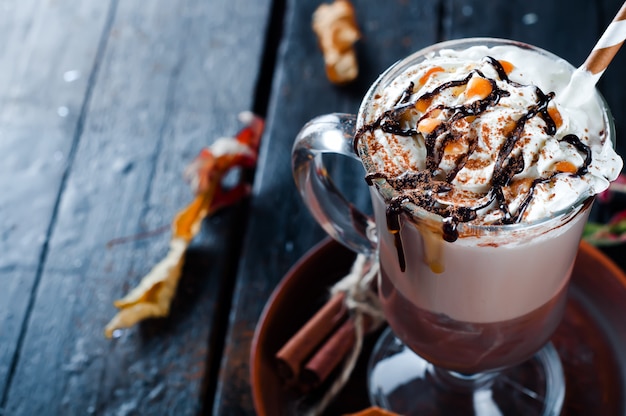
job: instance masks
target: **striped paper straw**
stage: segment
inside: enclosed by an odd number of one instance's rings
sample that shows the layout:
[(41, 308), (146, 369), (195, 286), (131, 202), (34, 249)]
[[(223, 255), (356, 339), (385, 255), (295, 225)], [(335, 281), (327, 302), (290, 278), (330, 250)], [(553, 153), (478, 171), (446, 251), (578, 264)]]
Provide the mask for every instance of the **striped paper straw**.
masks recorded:
[(582, 68), (590, 73), (596, 81), (597, 81), (606, 69), (613, 58), (626, 39), (626, 1), (624, 3), (612, 21), (603, 34), (582, 66)]
[(626, 39), (626, 1), (622, 6), (593, 49), (584, 63), (574, 71), (568, 84), (557, 97), (560, 102), (575, 106), (581, 104), (586, 98), (592, 94), (598, 81)]

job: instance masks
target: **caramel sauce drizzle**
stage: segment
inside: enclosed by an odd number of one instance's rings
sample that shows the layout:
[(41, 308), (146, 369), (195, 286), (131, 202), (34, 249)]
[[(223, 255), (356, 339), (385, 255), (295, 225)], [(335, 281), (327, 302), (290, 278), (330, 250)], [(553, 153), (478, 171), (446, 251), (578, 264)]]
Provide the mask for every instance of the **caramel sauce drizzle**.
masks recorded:
[[(452, 124), (465, 117), (479, 117), (487, 110), (498, 104), (501, 98), (509, 95), (508, 91), (498, 88), (496, 80), (488, 78), (480, 70), (475, 69), (463, 79), (449, 81), (418, 97), (413, 97), (414, 82), (410, 82), (391, 109), (386, 111), (373, 122), (362, 127), (355, 136), (354, 145), (356, 153), (360, 139), (366, 134), (379, 129), (388, 134), (403, 136), (422, 137), (426, 148), (426, 169), (419, 172), (406, 172), (399, 176), (391, 177), (382, 172), (369, 173), (365, 179), (371, 187), (375, 178), (384, 178), (400, 195), (389, 202), (386, 210), (388, 231), (393, 234), (401, 269), (405, 270), (405, 258), (400, 235), (400, 217), (406, 202), (411, 202), (429, 211), (443, 217), (442, 236), (445, 241), (454, 242), (458, 237), (458, 224), (476, 219), (477, 211), (495, 202), (503, 215), (500, 224), (511, 224), (520, 222), (526, 209), (530, 205), (537, 185), (551, 181), (556, 175), (573, 173), (553, 172), (547, 176), (533, 180), (516, 212), (510, 212), (504, 188), (510, 184), (514, 176), (525, 169), (523, 156), (512, 153), (523, 134), (526, 123), (534, 117), (540, 117), (545, 123), (545, 132), (553, 137), (557, 130), (556, 124), (548, 111), (548, 106), (555, 94), (551, 92), (547, 94), (535, 86), (536, 102), (516, 122), (498, 153), (493, 172), (490, 189), (486, 195), (486, 201), (473, 207), (458, 207), (444, 206), (436, 202), (435, 195), (453, 190), (452, 182), (477, 147), (477, 139), (468, 138), (469, 144), (467, 151), (458, 157), (454, 168), (443, 179), (439, 168), (446, 144), (455, 139)], [(466, 86), (476, 74), (491, 83), (491, 92), (485, 97), (466, 104), (448, 107), (443, 105), (433, 107), (419, 119), (417, 123), (435, 110), (444, 112), (447, 119), (427, 134), (420, 133), (416, 127), (402, 128), (402, 118), (405, 113), (414, 109), (419, 102), (427, 103), (447, 89)], [(574, 134), (569, 134), (559, 140), (569, 144), (585, 156), (583, 163), (574, 175), (583, 176), (587, 171), (592, 159), (591, 149)], [(524, 86), (510, 80), (503, 67), (495, 58), (489, 56), (484, 59), (495, 70), (500, 80), (516, 87)]]

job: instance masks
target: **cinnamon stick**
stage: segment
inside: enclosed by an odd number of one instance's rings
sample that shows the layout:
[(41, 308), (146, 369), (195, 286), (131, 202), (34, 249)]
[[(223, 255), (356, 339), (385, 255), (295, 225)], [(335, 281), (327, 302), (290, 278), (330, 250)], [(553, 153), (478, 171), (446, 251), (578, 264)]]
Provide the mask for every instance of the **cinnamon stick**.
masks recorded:
[(297, 380), (300, 376), (300, 372), (306, 360), (311, 354), (347, 316), (347, 310), (343, 303), (345, 295), (342, 291), (332, 297), (279, 351), (276, 355), (278, 370), (279, 374), (286, 380)]
[[(315, 388), (325, 381), (331, 373), (355, 346), (356, 339), (355, 324), (353, 318), (349, 317), (318, 350), (306, 364), (300, 376), (301, 386), (303, 390), (308, 391)], [(363, 334), (367, 333), (373, 324), (372, 319), (364, 314), (361, 323)]]

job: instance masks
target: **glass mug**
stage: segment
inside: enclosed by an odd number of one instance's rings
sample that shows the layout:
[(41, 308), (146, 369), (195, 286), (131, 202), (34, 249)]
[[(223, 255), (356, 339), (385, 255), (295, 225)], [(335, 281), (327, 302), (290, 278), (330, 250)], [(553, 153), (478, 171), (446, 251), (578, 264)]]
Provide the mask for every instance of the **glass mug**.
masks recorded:
[[(372, 178), (370, 189), (374, 218), (370, 218), (353, 207), (334, 186), (324, 166), (322, 154), (336, 153), (360, 160), (367, 174), (375, 172), (375, 166), (363, 140), (354, 145), (355, 132), (372, 119), (372, 99), (406, 69), (424, 60), (426, 55), (442, 49), (463, 49), (477, 45), (507, 45), (527, 49), (552, 59), (559, 58), (539, 48), (507, 40), (487, 38), (471, 38), (440, 43), (417, 52), (391, 66), (374, 83), (364, 97), (357, 116), (345, 114), (328, 114), (312, 120), (304, 126), (295, 141), (292, 154), (293, 173), (297, 187), (311, 213), (329, 235), (352, 250), (376, 257), (379, 263), (378, 292), (390, 328), (381, 337), (370, 359), (369, 392), (372, 403), (401, 414), (460, 414), (464, 411), (474, 414), (559, 414), (565, 392), (563, 372), (557, 353), (548, 341), (561, 320), (566, 302), (567, 288), (581, 236), (594, 198), (587, 198), (560, 212), (534, 222), (505, 225), (486, 225), (458, 224), (456, 242), (443, 239), (444, 219), (410, 203), (404, 205), (398, 216), (399, 224), (389, 229), (390, 202), (399, 194), (382, 178)], [(604, 123), (611, 141), (615, 133), (608, 107), (598, 94), (604, 113)]]

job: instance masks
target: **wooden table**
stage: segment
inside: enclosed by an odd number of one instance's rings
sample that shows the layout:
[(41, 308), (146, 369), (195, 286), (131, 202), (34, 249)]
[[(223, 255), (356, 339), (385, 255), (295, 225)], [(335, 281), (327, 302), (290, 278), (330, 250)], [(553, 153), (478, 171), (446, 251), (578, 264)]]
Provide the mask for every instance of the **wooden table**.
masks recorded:
[[(0, 415), (123, 415), (194, 414), (243, 415), (254, 413), (249, 382), (249, 349), (255, 326), (267, 298), (290, 266), (323, 236), (296, 194), (290, 170), (290, 149), (295, 134), (309, 118), (332, 111), (355, 112), (367, 87), (383, 69), (407, 54), (440, 40), (471, 36), (507, 37), (539, 45), (579, 65), (621, 4), (621, 0), (495, 1), (461, 0), (353, 0), (363, 36), (357, 47), (361, 71), (358, 81), (344, 88), (328, 83), (310, 22), (319, 1), (287, 0), (172, 1), (107, 0), (97, 1), (5, 0), (0, 3), (0, 285)], [(190, 248), (180, 287), (169, 318), (149, 321), (126, 331), (117, 339), (105, 340), (102, 328), (116, 312), (111, 302), (125, 294), (167, 251), (169, 232), (158, 233), (192, 197), (180, 174), (201, 148), (240, 129), (236, 114), (251, 109), (267, 119), (251, 198), (208, 219)], [(613, 110), (619, 132), (626, 131), (626, 52), (619, 54), (599, 85)], [(358, 171), (335, 164), (332, 172), (358, 206), (367, 206), (365, 185)], [(147, 233), (145, 237), (107, 246), (116, 238)], [(623, 139), (617, 146), (623, 156), (626, 149)]]

